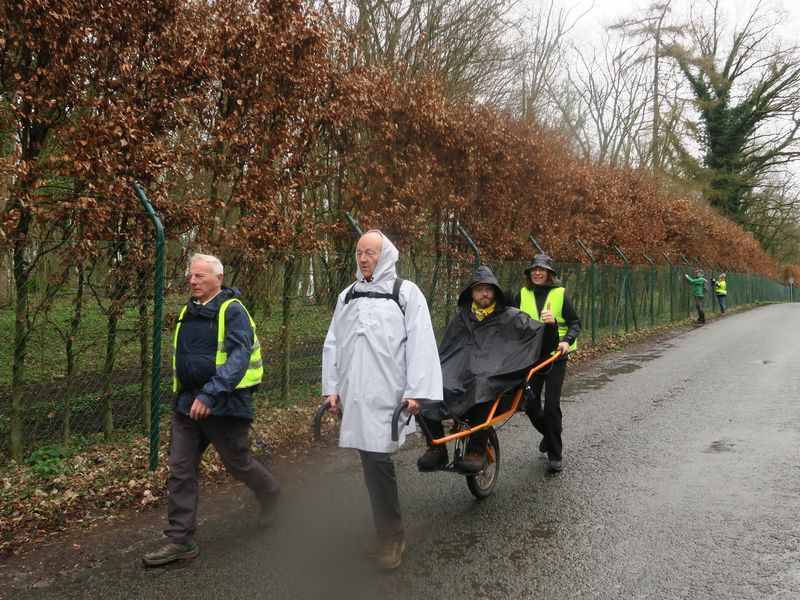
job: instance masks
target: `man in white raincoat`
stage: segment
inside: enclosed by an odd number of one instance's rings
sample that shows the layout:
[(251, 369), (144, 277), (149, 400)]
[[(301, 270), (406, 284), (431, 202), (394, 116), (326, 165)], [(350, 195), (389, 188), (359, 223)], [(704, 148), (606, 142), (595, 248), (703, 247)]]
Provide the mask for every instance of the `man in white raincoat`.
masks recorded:
[(340, 293), (324, 345), (322, 373), (322, 395), (327, 397), (333, 410), (343, 410), (339, 446), (359, 450), (377, 532), (367, 551), (384, 570), (399, 567), (404, 552), (403, 525), (392, 453), (404, 442), (406, 434), (414, 430), (413, 420), (400, 434), (398, 443), (391, 440), (391, 422), (394, 409), (404, 400), (409, 402), (407, 412), (417, 414), (421, 403), (443, 401), (442, 378), (436, 343), (427, 303), (420, 289), (410, 281), (398, 280), (395, 268), (399, 251), (379, 230), (370, 230), (359, 239), (356, 251), (357, 281)]

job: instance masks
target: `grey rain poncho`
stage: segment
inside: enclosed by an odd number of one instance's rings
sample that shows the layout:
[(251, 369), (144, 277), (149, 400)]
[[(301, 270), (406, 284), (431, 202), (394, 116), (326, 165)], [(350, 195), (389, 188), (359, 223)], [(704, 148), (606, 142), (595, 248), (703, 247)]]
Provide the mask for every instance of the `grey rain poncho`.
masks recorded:
[[(361, 297), (344, 302), (348, 287), (340, 293), (324, 344), (322, 372), (322, 396), (338, 394), (343, 411), (339, 446), (374, 452), (394, 452), (404, 442), (406, 434), (414, 431), (414, 420), (402, 430), (398, 442), (391, 441), (391, 420), (394, 409), (403, 398), (417, 399), (422, 404), (441, 402), (443, 397), (442, 378), (436, 342), (426, 300), (417, 286), (409, 281), (403, 281), (399, 295), (400, 307), (393, 299)], [(398, 250), (384, 234), (381, 253), (371, 281), (367, 283), (357, 267), (355, 291), (391, 294), (396, 274), (395, 266), (398, 259)]]

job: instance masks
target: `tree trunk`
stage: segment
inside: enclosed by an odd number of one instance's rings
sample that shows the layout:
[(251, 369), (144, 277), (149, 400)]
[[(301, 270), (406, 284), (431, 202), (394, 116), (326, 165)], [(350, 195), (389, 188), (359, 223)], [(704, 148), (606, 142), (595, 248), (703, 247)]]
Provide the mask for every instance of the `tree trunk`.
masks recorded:
[(74, 313), (70, 321), (70, 325), (66, 341), (66, 380), (63, 409), (62, 424), (63, 443), (68, 445), (71, 434), (71, 401), (75, 386), (75, 361), (76, 357), (75, 342), (82, 317), (82, 300), (84, 288), (84, 274), (83, 263), (78, 263), (77, 268), (78, 275), (76, 295), (74, 302)]
[(114, 429), (113, 420), (113, 403), (111, 395), (111, 383), (115, 363), (116, 353), (116, 342), (118, 323), (118, 318), (115, 305), (112, 305), (108, 320), (106, 347), (106, 352), (104, 361), (103, 374), (102, 396), (103, 400), (103, 427), (104, 437), (107, 441), (112, 437)]
[(15, 318), (14, 354), (12, 363), (10, 445), (12, 460), (21, 461), (23, 456), (23, 420), (22, 416), (23, 402), (23, 390), (28, 337), (30, 332), (30, 322), (28, 312), (28, 281), (30, 274), (29, 265), (25, 257), (25, 252), (28, 241), (27, 236), (32, 220), (30, 211), (20, 206), (21, 216), (17, 230), (18, 238), (14, 241), (13, 252), (13, 268), (16, 295)]
[(292, 257), (286, 259), (284, 268), (282, 299), (281, 359), (280, 372), (280, 400), (282, 404), (288, 404), (290, 375), (291, 349), (290, 341), (292, 298), (291, 300), (296, 259)]

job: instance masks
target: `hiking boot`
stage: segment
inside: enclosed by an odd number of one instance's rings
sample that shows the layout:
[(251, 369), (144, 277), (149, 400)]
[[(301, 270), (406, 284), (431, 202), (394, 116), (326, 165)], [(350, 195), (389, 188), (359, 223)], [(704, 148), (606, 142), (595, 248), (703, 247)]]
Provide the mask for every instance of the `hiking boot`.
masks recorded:
[(541, 453), (547, 453), (548, 451), (548, 447), (545, 439), (543, 437), (538, 446), (538, 451)]
[(274, 523), (275, 519), (276, 507), (279, 494), (279, 491), (269, 494), (260, 504), (259, 512), (256, 519), (256, 524), (259, 528), (264, 529), (271, 527)]
[(563, 469), (562, 460), (549, 460), (547, 468), (549, 472), (554, 473), (560, 473)]
[(142, 562), (148, 566), (158, 566), (165, 565), (178, 560), (188, 560), (196, 558), (199, 554), (199, 549), (196, 541), (190, 540), (183, 544), (167, 543), (155, 550), (147, 553), (142, 558)]
[(444, 444), (436, 445), (432, 445), (428, 447), (422, 456), (418, 458), (417, 463), (418, 469), (422, 471), (432, 470), (446, 466), (449, 460), (446, 446)]
[(374, 534), (366, 543), (363, 549), (363, 556), (368, 559), (377, 559), (383, 551), (385, 543), (384, 539), (377, 534)]
[(405, 548), (404, 540), (401, 538), (393, 540), (385, 540), (376, 561), (379, 568), (383, 570), (393, 570), (400, 566)]
[(460, 471), (471, 473), (477, 473), (483, 470), (487, 465), (487, 461), (485, 449), (482, 453), (474, 450), (469, 451), (461, 460), (458, 465)]

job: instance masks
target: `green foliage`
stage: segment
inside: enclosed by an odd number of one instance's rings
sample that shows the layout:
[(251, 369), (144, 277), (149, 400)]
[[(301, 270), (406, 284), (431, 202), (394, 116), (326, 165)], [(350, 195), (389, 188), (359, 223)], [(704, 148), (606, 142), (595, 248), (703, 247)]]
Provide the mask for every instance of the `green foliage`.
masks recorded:
[(67, 473), (69, 469), (66, 459), (72, 456), (73, 452), (69, 449), (64, 448), (60, 446), (50, 445), (52, 446), (44, 446), (32, 452), (23, 460), (24, 464), (29, 466), (33, 473), (43, 479), (49, 479), (56, 476)]

